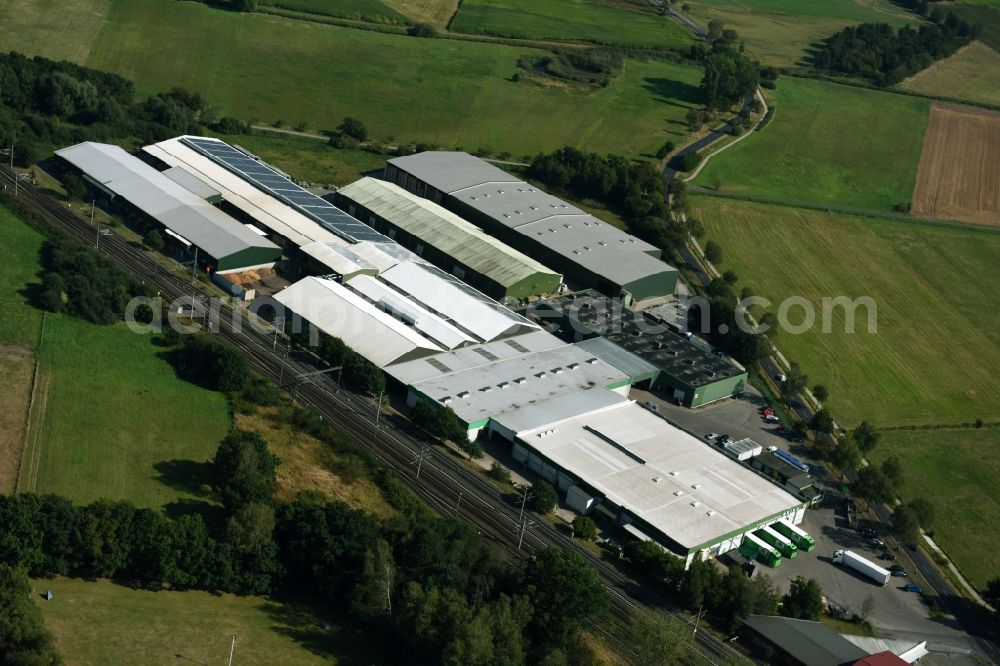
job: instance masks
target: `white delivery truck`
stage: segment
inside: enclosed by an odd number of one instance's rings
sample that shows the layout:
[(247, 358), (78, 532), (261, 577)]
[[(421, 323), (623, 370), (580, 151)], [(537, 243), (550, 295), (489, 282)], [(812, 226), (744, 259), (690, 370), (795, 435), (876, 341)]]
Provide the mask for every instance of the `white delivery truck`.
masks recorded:
[(884, 586), (889, 582), (891, 575), (889, 571), (861, 556), (849, 550), (839, 550), (834, 552), (833, 562), (850, 568), (870, 578), (879, 584)]

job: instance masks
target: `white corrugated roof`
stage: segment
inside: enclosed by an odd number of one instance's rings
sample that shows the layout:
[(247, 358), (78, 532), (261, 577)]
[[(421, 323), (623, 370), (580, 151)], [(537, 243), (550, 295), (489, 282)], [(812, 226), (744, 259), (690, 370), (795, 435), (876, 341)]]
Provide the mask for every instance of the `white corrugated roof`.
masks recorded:
[(465, 344), (474, 343), (474, 339), (440, 317), (421, 307), (402, 294), (375, 278), (368, 275), (357, 275), (346, 282), (347, 286), (361, 294), (385, 311), (409, 323), (424, 334), (448, 349), (453, 349)]
[(603, 494), (614, 504), (624, 507), (683, 547), (693, 549), (801, 505), (801, 501), (751, 470), (636, 404), (630, 403), (577, 417), (519, 435), (519, 440)]
[(274, 298), (292, 312), (307, 320), (327, 334), (341, 339), (349, 347), (376, 365), (382, 367), (392, 362), (431, 353), (444, 351), (441, 347), (410, 327), (381, 310), (345, 287), (331, 280), (312, 277), (307, 277), (277, 293)]
[(434, 311), (442, 314), (460, 327), (472, 333), (485, 342), (518, 328), (538, 328), (538, 326), (505, 308), (495, 301), (466, 285), (459, 286), (454, 281), (444, 279), (441, 273), (427, 266), (410, 261), (404, 261), (382, 273), (382, 278)]
[[(573, 344), (565, 344), (561, 347), (504, 359), (490, 360), (484, 365), (439, 376), (412, 384), (413, 388), (432, 400), (451, 407), (460, 418), (469, 423), (491, 418), (500, 421), (517, 421), (517, 411), (528, 409), (522, 421), (548, 423), (567, 418), (595, 405), (604, 405), (606, 400), (618, 401), (616, 395), (606, 387), (627, 381), (626, 375)], [(573, 399), (567, 401), (560, 398), (569, 394), (576, 395), (576, 406)], [(595, 392), (594, 401), (580, 396)], [(538, 407), (537, 413), (530, 410), (533, 405)]]
[(314, 242), (337, 242), (346, 246), (347, 242), (296, 210), (263, 192), (233, 173), (180, 142), (183, 137), (177, 137), (156, 144), (144, 147), (143, 151), (172, 167), (181, 167), (220, 192), (223, 198), (273, 232), (288, 239), (299, 247)]
[(176, 233), (182, 236), (216, 259), (220, 259), (249, 248), (268, 248), (280, 252), (277, 245), (253, 233), (238, 222), (165, 175), (117, 146), (85, 142), (56, 151), (57, 155), (69, 162), (110, 191), (123, 198)]
[(336, 242), (316, 242), (305, 245), (300, 248), (302, 252), (327, 268), (330, 272), (349, 277), (361, 272), (366, 271), (377, 273), (378, 269), (363, 257), (353, 251), (353, 246), (343, 246), (341, 240)]

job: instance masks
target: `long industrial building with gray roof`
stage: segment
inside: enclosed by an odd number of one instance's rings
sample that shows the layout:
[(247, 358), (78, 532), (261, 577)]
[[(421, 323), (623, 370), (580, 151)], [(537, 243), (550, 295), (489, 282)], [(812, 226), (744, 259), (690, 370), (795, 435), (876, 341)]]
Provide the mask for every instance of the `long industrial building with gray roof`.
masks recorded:
[(660, 259), (660, 249), (602, 221), (592, 215), (478, 158), (463, 152), (429, 151), (388, 160), (385, 170), (385, 179), (445, 207), (509, 245), (561, 273), (572, 286), (595, 289), (609, 296), (622, 298), (628, 304), (654, 301), (673, 295), (679, 272)]

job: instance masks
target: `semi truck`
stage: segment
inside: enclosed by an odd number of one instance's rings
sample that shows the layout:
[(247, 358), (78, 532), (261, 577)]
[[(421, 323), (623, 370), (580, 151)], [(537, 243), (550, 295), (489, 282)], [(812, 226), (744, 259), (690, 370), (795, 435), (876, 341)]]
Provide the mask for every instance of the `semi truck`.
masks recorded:
[(873, 562), (849, 550), (839, 550), (834, 552), (833, 562), (850, 568), (870, 578), (874, 581), (883, 586), (887, 584), (891, 577), (891, 573)]
[(815, 542), (814, 538), (796, 526), (783, 520), (781, 520), (771, 526), (776, 531), (788, 538), (796, 545), (798, 549), (807, 552), (811, 551), (815, 547)]
[(746, 533), (739, 549), (741, 554), (749, 559), (753, 559), (772, 567), (778, 567), (782, 561), (781, 554), (777, 549), (750, 533)]
[(778, 549), (782, 556), (789, 559), (796, 557), (797, 551), (796, 545), (787, 538), (768, 526), (764, 526), (754, 532), (754, 535), (760, 538), (767, 543)]

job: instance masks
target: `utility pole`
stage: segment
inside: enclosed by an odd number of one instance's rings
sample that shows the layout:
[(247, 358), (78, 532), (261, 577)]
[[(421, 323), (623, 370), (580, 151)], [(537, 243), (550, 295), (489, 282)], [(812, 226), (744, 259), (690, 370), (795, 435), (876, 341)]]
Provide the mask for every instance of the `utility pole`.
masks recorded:
[(382, 401), (384, 392), (383, 389), (379, 394), (377, 402), (377, 409), (375, 421), (374, 425), (377, 430), (380, 417)]
[(518, 543), (518, 549), (520, 552), (523, 542), (524, 536), (528, 528), (534, 526), (534, 521), (529, 521), (526, 517), (522, 519), (521, 524), (520, 533)]
[(456, 517), (459, 516), (461, 500), (464, 493), (463, 491), (459, 491), (458, 498), (456, 504), (455, 513)]
[(228, 666), (232, 666), (233, 657), (235, 645), (235, 642), (237, 638), (237, 634), (231, 634), (231, 649), (228, 662)]
[(699, 626), (700, 620), (705, 612), (703, 609), (703, 604), (699, 606), (699, 610), (696, 616), (695, 620), (694, 629), (692, 635), (692, 639), (695, 639)]
[(194, 259), (192, 263), (192, 282), (196, 281), (197, 262), (198, 256), (198, 246), (195, 246), (195, 250)]
[(518, 521), (519, 521), (523, 518), (527, 499), (531, 493), (530, 486), (525, 485), (524, 490)]
[(92, 198), (91, 209), (90, 214), (91, 212), (91, 225), (93, 226), (95, 223), (95, 210), (96, 200)]
[(423, 461), (428, 455), (430, 453), (427, 448), (426, 444), (421, 444), (421, 448), (415, 457), (414, 463), (417, 465), (417, 469), (415, 478), (419, 479)]
[(95, 230), (96, 238), (95, 246), (97, 251), (99, 252), (99, 245), (100, 237), (108, 235), (112, 232), (107, 228), (103, 228), (98, 224)]
[(279, 329), (284, 327), (284, 319), (280, 318), (276, 318), (274, 324), (274, 337), (272, 347), (272, 351), (276, 349), (277, 342)]

